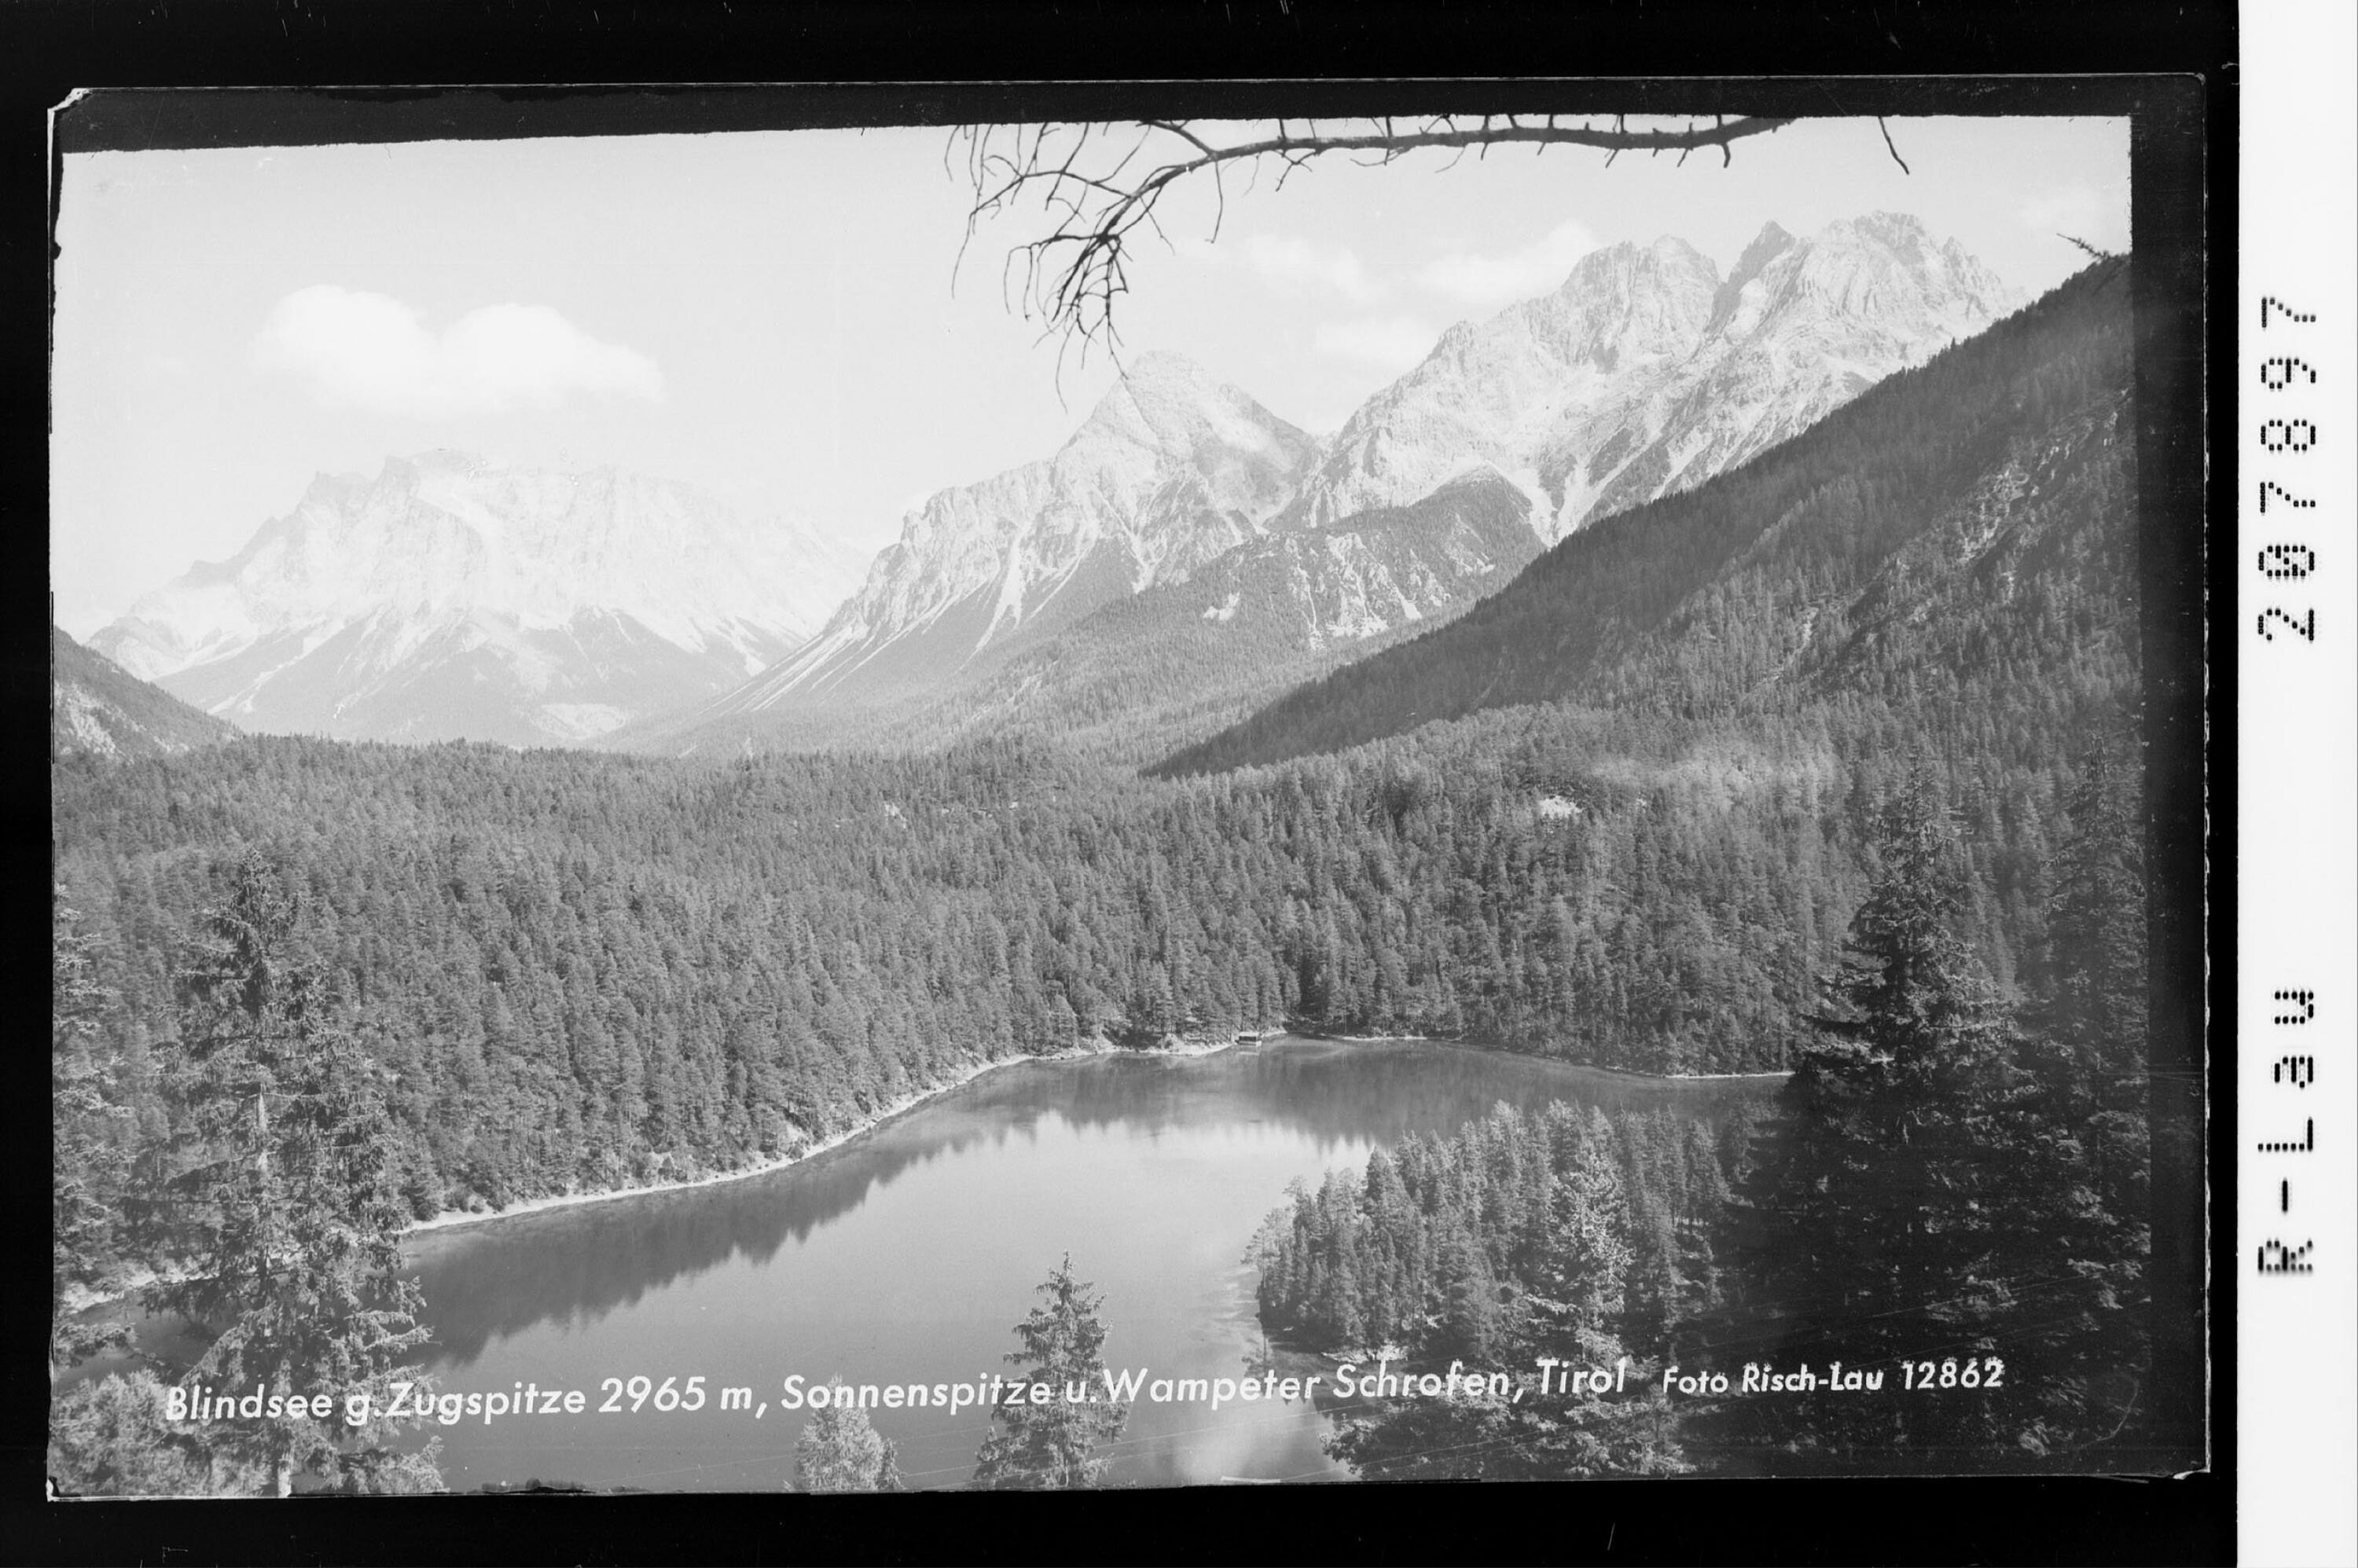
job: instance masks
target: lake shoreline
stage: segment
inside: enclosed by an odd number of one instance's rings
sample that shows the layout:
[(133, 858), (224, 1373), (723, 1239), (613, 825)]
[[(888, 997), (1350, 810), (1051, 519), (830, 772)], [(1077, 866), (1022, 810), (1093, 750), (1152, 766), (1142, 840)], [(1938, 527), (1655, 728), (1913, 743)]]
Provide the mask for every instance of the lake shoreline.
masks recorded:
[(1348, 1035), (1308, 1033), (1296, 1026), (1264, 1034), (1252, 1047), (1237, 1041), (1188, 1041), (1151, 1047), (1127, 1047), (1107, 1042), (1064, 1052), (1029, 1053), (975, 1063), (951, 1079), (907, 1096), (845, 1130), (785, 1156), (747, 1167), (685, 1180), (542, 1196), (483, 1211), (445, 1209), (432, 1217), (413, 1221), (402, 1233), (403, 1239), (592, 1203), (698, 1189), (773, 1173), (828, 1152), (997, 1068), (1021, 1063), (1070, 1061), (1124, 1054), (1151, 1059), (1195, 1058), (1236, 1049), (1259, 1049), (1292, 1039), (1346, 1044), (1441, 1044), (1576, 1067), (1639, 1081), (1668, 1083), (1786, 1077), (1790, 1072), (1661, 1075), (1570, 1062), (1481, 1042), (1440, 1039), (1427, 1035)]
[(1347, 1044), (1415, 1044), (1449, 1045), (1501, 1055), (1526, 1058), (1638, 1081), (1660, 1083), (1782, 1079), (1792, 1076), (1792, 1069), (1729, 1073), (1683, 1073), (1663, 1074), (1570, 1060), (1488, 1042), (1427, 1035), (1347, 1034), (1314, 1032), (1296, 1026), (1288, 1029), (1282, 1037)]
[(1259, 1049), (1292, 1039), (1345, 1044), (1440, 1044), (1559, 1065), (1640, 1082), (1670, 1084), (1699, 1082), (1780, 1079), (1791, 1076), (1790, 1071), (1710, 1074), (1659, 1074), (1567, 1061), (1488, 1044), (1417, 1035), (1347, 1035), (1311, 1033), (1293, 1028), (1266, 1034), (1252, 1047), (1237, 1041), (1187, 1041), (1154, 1047), (1127, 1047), (1101, 1041), (1093, 1045), (1062, 1052), (1021, 1054), (971, 1064), (952, 1078), (904, 1097), (846, 1130), (788, 1155), (747, 1167), (689, 1179), (525, 1199), (499, 1209), (471, 1210), (446, 1209), (430, 1217), (413, 1221), (402, 1233), (404, 1238), (610, 1200), (695, 1190), (773, 1173), (829, 1152), (998, 1068), (1022, 1063), (1076, 1061), (1120, 1054), (1150, 1059), (1195, 1058), (1238, 1049)]
[[(1198, 1056), (1230, 1048), (1234, 1044), (1192, 1044), (1160, 1049), (1121, 1047), (1101, 1040), (1094, 1044), (1063, 1052), (1029, 1053), (970, 1063), (951, 1078), (903, 1097), (843, 1131), (797, 1150), (795, 1153), (745, 1167), (684, 1180), (544, 1195), (483, 1210), (445, 1209), (429, 1217), (411, 1220), (399, 1234), (399, 1241), (503, 1220), (607, 1201), (691, 1191), (777, 1173), (829, 1152), (998, 1068), (1023, 1063), (1080, 1060), (1122, 1054), (1142, 1056)], [(122, 1291), (102, 1294), (69, 1290), (61, 1309), (75, 1315), (124, 1303), (169, 1276), (141, 1270)]]
[[(411, 1221), (401, 1233), (401, 1241), (540, 1213), (627, 1198), (690, 1191), (774, 1173), (831, 1152), (998, 1068), (1023, 1063), (1076, 1061), (1120, 1054), (1150, 1059), (1195, 1058), (1238, 1049), (1259, 1049), (1291, 1040), (1350, 1045), (1421, 1044), (1457, 1046), (1480, 1053), (1544, 1062), (1639, 1082), (1670, 1084), (1785, 1078), (1790, 1071), (1729, 1074), (1654, 1074), (1561, 1060), (1488, 1043), (1440, 1039), (1427, 1035), (1348, 1035), (1307, 1032), (1296, 1026), (1266, 1033), (1252, 1046), (1235, 1041), (1187, 1041), (1152, 1047), (1122, 1046), (1103, 1040), (1069, 1051), (1022, 1054), (972, 1063), (950, 1078), (903, 1097), (846, 1130), (782, 1158), (686, 1180), (546, 1195), (522, 1200), (499, 1209), (446, 1209), (430, 1217)], [(70, 1292), (64, 1310), (76, 1314), (129, 1300), (156, 1277), (151, 1275), (123, 1292), (101, 1296)]]
[[(1118, 1055), (1154, 1058), (1200, 1057), (1239, 1047), (1237, 1042), (1184, 1042), (1168, 1046), (1129, 1047), (1100, 1042), (1068, 1051), (1022, 1054), (972, 1063), (948, 1079), (904, 1096), (845, 1130), (789, 1154), (750, 1166), (688, 1179), (584, 1192), (547, 1195), (486, 1210), (445, 1209), (432, 1217), (412, 1221), (401, 1233), (401, 1240), (528, 1215), (626, 1198), (690, 1191), (774, 1173), (826, 1154), (999, 1068), (1025, 1063), (1075, 1061)], [(1265, 1036), (1264, 1044), (1286, 1036)]]

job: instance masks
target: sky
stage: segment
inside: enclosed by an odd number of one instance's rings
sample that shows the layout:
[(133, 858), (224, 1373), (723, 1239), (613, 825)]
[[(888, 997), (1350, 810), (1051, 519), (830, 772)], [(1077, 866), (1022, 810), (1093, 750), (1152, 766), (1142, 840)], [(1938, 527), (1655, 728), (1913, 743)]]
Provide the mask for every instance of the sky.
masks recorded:
[[(59, 625), (84, 637), (198, 561), (229, 557), (322, 472), (376, 474), (385, 458), (448, 447), (535, 467), (618, 467), (694, 483), (757, 515), (786, 515), (871, 550), (927, 495), (1053, 453), (1115, 380), (1113, 361), (1044, 340), (1001, 289), (1008, 248), (1046, 232), (1036, 208), (987, 221), (966, 243), (971, 189), (942, 128), (78, 154), (62, 160), (52, 377), (50, 568)], [(1138, 250), (1118, 319), (1125, 350), (1184, 352), (1284, 418), (1322, 436), (1425, 354), (1444, 327), (1549, 291), (1595, 247), (1680, 235), (1725, 269), (1768, 221), (1801, 235), (1868, 211), (1910, 211), (2026, 291), (2047, 289), (2086, 261), (2058, 231), (2111, 250), (2128, 247), (2128, 128), (2125, 119), (1890, 119), (1904, 173), (1871, 120), (1810, 120), (1685, 162), (1565, 147), (1414, 155), (1380, 168), (1322, 159), (1278, 182), (1230, 174), (1221, 211), (1207, 183), (1175, 186), (1161, 214), (1167, 240)]]

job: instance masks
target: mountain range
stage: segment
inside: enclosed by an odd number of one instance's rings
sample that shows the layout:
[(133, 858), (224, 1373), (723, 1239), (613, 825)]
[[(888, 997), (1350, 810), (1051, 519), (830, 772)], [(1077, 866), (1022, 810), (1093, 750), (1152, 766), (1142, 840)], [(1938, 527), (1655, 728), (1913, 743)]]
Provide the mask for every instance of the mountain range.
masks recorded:
[[(1720, 722), (1837, 692), (1967, 726), (1976, 712), (2048, 708), (2135, 682), (2133, 445), (2128, 416), (2128, 296), (2112, 262), (2093, 267), (1984, 335), (1901, 373), (1743, 469), (1601, 522), (1559, 542), (1502, 589), (1449, 624), (1305, 684), (1242, 721), (1168, 758), (1159, 773), (1218, 772), (1340, 750), (1495, 710), (1565, 703)], [(2039, 733), (2069, 733), (2087, 712), (2045, 714)], [(1995, 754), (2016, 742), (1995, 732), (1983, 742)]]
[(750, 521), (692, 487), (609, 469), (577, 474), (510, 467), (463, 453), (441, 451), (385, 461), (378, 476), (319, 475), (288, 514), (267, 523), (227, 562), (199, 564), (97, 633), (91, 644), (132, 673), (243, 729), (407, 741), (465, 738), (530, 746), (584, 742), (635, 718), (722, 692), (802, 645), (855, 579), (857, 560), (815, 530), (777, 520)]
[(1470, 472), (1410, 506), (1369, 510), (1336, 527), (1268, 534), (1065, 625), (920, 682), (831, 700), (790, 693), (766, 708), (744, 699), (764, 694), (767, 677), (698, 710), (642, 722), (608, 738), (615, 747), (673, 754), (885, 746), (914, 750), (995, 732), (1054, 733), (1061, 743), (1137, 764), (1164, 754), (1174, 742), (1204, 737), (1296, 684), (1436, 623), (1502, 585), (1536, 553), (1522, 494), (1494, 471)]
[(1174, 579), (1263, 534), (1307, 472), (1317, 450), (1311, 438), (1177, 354), (1141, 354), (1054, 457), (936, 493), (906, 518), (900, 539), (877, 557), (860, 589), (804, 650), (703, 710), (702, 718), (724, 719), (796, 698), (822, 702), (938, 687), (946, 678), (1002, 656), (1120, 599)]
[(632, 476), (529, 474), (446, 453), (388, 464), (375, 481), (328, 478), (229, 563), (197, 568), (93, 640), (129, 669), (243, 727), (418, 741), (460, 735), (519, 744), (581, 743), (675, 753), (847, 744), (922, 745), (983, 729), (1034, 726), (1103, 743), (1141, 762), (1211, 734), (1294, 685), (1446, 622), (1511, 580), (1539, 552), (1597, 520), (1726, 473), (1814, 424), (1869, 386), (1989, 326), (2016, 298), (1985, 267), (1909, 217), (1874, 213), (1799, 238), (1770, 223), (1727, 272), (1674, 237), (1592, 253), (1550, 294), (1448, 330), (1421, 363), (1373, 396), (1323, 444), (1177, 354), (1141, 354), (1055, 454), (929, 497), (860, 578), (809, 530), (744, 524), (682, 486)]
[(1682, 239), (1617, 244), (1585, 256), (1555, 292), (1447, 330), (1425, 361), (1368, 401), (1342, 427), (1288, 515), (1321, 526), (1366, 508), (1412, 501), (1476, 461), (1505, 474), (1531, 498), (1532, 531), (1547, 545), (1587, 523), (1725, 472), (1800, 432), (1887, 374), (1980, 330), (2019, 304), (2018, 296), (1952, 241), (1937, 244), (1915, 217), (1881, 213), (1834, 222), (1806, 240), (1768, 223), (1725, 276)]
[[(1144, 762), (1355, 657), (1441, 623), (1506, 583), (1543, 547), (1597, 517), (1697, 484), (1787, 440), (1877, 381), (1989, 326), (2017, 297), (1952, 241), (1938, 244), (1914, 217), (1874, 213), (1800, 239), (1769, 223), (1727, 274), (1678, 238), (1593, 252), (1550, 295), (1448, 330), (1422, 363), (1369, 399), (1315, 455), (1294, 430), (1175, 355), (1143, 356), (1055, 459), (932, 498), (871, 568), (867, 584), (804, 652), (701, 708), (618, 731), (612, 744), (670, 752), (860, 742), (921, 746), (977, 730), (1033, 725)], [(1194, 476), (1222, 462), (1256, 476), (1250, 507), (1206, 505)], [(1170, 543), (1149, 567), (1126, 526), (1163, 533)], [(1148, 509), (1130, 499), (1143, 492), (1188, 497), (1188, 507)], [(1096, 532), (1065, 520), (1111, 514), (1120, 524)], [(1119, 452), (1126, 488), (1103, 482)]]

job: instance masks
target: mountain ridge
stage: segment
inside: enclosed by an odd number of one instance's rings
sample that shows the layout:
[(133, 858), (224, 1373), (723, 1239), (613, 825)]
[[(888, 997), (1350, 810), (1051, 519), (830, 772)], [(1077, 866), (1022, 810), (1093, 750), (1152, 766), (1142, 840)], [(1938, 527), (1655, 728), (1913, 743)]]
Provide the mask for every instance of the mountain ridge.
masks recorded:
[(88, 752), (104, 756), (178, 755), (199, 746), (230, 741), (239, 734), (235, 728), (181, 701), (153, 684), (141, 679), (52, 625), (50, 669), (52, 757)]
[(1459, 478), (1412, 506), (1373, 510), (1330, 529), (1271, 534), (1231, 549), (1188, 573), (1114, 600), (944, 691), (738, 719), (693, 714), (686, 720), (650, 719), (618, 733), (608, 743), (634, 752), (680, 755), (849, 746), (919, 750), (990, 733), (1031, 730), (1137, 764), (1163, 754), (1175, 738), (1200, 739), (1295, 684), (1399, 635), (1452, 615), (1531, 559), (1538, 548), (1524, 523), (1520, 492), (1487, 469)]
[(701, 709), (698, 719), (723, 719), (768, 708), (789, 697), (864, 699), (938, 680), (1122, 597), (1184, 572), (1262, 532), (1315, 449), (1309, 437), (1176, 353), (1141, 354), (1052, 456), (936, 492), (905, 516), (901, 537), (874, 559), (865, 581), (802, 651)]
[[(102, 632), (93, 645), (201, 708), (254, 728), (360, 739), (489, 741), (674, 751), (862, 730), (889, 713), (910, 737), (941, 726), (920, 710), (966, 702), (1036, 719), (1052, 686), (1095, 702), (1114, 689), (1163, 693), (1122, 723), (1135, 730), (1185, 711), (1187, 726), (1233, 721), (1282, 686), (1329, 670), (1348, 641), (1373, 646), (1455, 615), (1551, 542), (1627, 506), (1686, 488), (1776, 445), (1877, 381), (1985, 323), (2005, 288), (1952, 240), (1937, 243), (1916, 218), (1871, 212), (1801, 238), (1766, 223), (1727, 273), (1677, 236), (1594, 250), (1546, 294), (1444, 331), (1422, 363), (1372, 395), (1325, 445), (1178, 353), (1141, 353), (1052, 454), (929, 495), (860, 575), (806, 530), (753, 527), (687, 488), (607, 469), (556, 475), (446, 451), (388, 459), (377, 476), (319, 475), (290, 514), (266, 521), (228, 561), (199, 564)], [(1203, 606), (1223, 636), (1131, 615), (1130, 644), (1085, 629), (1109, 608), (1212, 571), (1232, 577), (1258, 563), (1291, 588)], [(1483, 491), (1472, 552), (1402, 534), (1400, 514), (1447, 520), (1466, 484)], [(1511, 542), (1487, 524), (1506, 492), (1521, 496), (1528, 542)], [(1007, 709), (1008, 669), (1043, 670), (1042, 657), (1065, 670)], [(1044, 650), (1065, 639), (1120, 667), (1091, 678)], [(1358, 543), (1272, 549), (1269, 540), (1323, 533)], [(1174, 708), (1170, 692), (1192, 678), (1220, 695)], [(1249, 646), (1268, 665), (1240, 673), (1236, 650)]]
[(1749, 683), (1765, 677), (1765, 640), (1781, 625), (1800, 625), (1805, 642), (1823, 612), (1828, 633), (1855, 616), (1869, 579), (2008, 462), (2008, 443), (2048, 426), (2064, 401), (2125, 379), (2125, 290), (2107, 291), (2114, 269), (2099, 264), (1986, 333), (1889, 378), (1802, 436), (1691, 491), (1673, 493), (1560, 540), (1505, 588), (1446, 625), (1300, 687), (1217, 736), (1167, 756), (1152, 772), (1178, 774), (1222, 771), (1349, 748), (1493, 708), (1565, 700), (1659, 701), (1689, 710), (1729, 683), (1698, 672), (1730, 654), (1725, 615), (1708, 616), (1711, 648), (1690, 647), (1680, 618), (1730, 589), (1729, 574), (1770, 540), (1795, 557), (1787, 564), (1813, 598), (1809, 606), (1755, 584), (1761, 608), (1744, 623)]
[[(1057, 465), (1086, 469), (1103, 444), (1164, 454), (1166, 475), (1199, 473), (1260, 444), (1265, 410), (1174, 354), (1143, 354), (1053, 457), (928, 499), (825, 632), (782, 665), (692, 712), (619, 730), (612, 743), (637, 751), (826, 744), (841, 734), (908, 742), (972, 730), (976, 714), (1040, 718), (1045, 691), (1056, 686), (1098, 721), (1196, 732), (1219, 708), (1329, 670), (1338, 654), (1315, 606), (1354, 602), (1353, 635), (1377, 643), (1454, 615), (1596, 510), (1698, 481), (1785, 438), (1888, 372), (1983, 324), (2004, 288), (1952, 241), (1937, 246), (1917, 219), (1869, 213), (1801, 239), (1768, 223), (1726, 275), (1682, 238), (1603, 247), (1580, 260), (1553, 291), (1444, 331), (1422, 364), (1368, 398), (1271, 512), (1278, 483), (1253, 492), (1260, 510), (1230, 509), (1225, 525), (1190, 527), (1153, 563), (1103, 547), (1134, 523), (1186, 521), (1186, 508), (1128, 506), (1108, 525), (1057, 532), (1051, 520), (1076, 487)], [(1483, 530), (1480, 559), (1446, 559), (1407, 543), (1389, 516), (1432, 503), (1470, 479), (1487, 487), (1486, 517), (1502, 489), (1522, 496), (1527, 541)], [(1293, 595), (1246, 594), (1228, 609), (1231, 640), (1273, 664), (1240, 676), (1235, 655), (1150, 612), (1176, 601), (1155, 593), (1202, 571), (1237, 572), (1251, 560), (1292, 579)], [(1271, 544), (1324, 533), (1384, 542), (1372, 555), (1335, 548), (1317, 560)], [(1157, 694), (1127, 720), (1107, 720), (1099, 703), (1112, 689)], [(1090, 628), (1132, 597), (1150, 602), (1116, 617), (1132, 635), (1115, 640)], [(1250, 618), (1313, 619), (1307, 638)], [(1242, 416), (1212, 440), (1206, 410)], [(1079, 657), (1109, 661), (1102, 677), (1076, 676)], [(1189, 678), (1205, 688), (1198, 702), (1171, 695)]]
[(265, 521), (228, 560), (199, 563), (98, 633), (93, 647), (205, 710), (257, 729), (358, 739), (478, 739), (540, 745), (588, 739), (630, 718), (726, 687), (799, 646), (824, 616), (852, 568), (849, 554), (795, 524), (746, 519), (693, 487), (608, 466), (575, 473), (535, 469), (442, 450), (385, 460), (377, 475), (319, 474), (289, 514)]
[(1710, 260), (1673, 235), (1642, 247), (1628, 241), (1591, 253), (1550, 293), (1447, 330), (1423, 362), (1367, 400), (1338, 432), (1288, 514), (1314, 527), (1372, 504), (1401, 504), (1478, 459), (1513, 479), (1531, 499), (1533, 530), (1544, 546), (1590, 522), (1722, 471), (1801, 430), (1887, 373), (1988, 325), (2019, 299), (1953, 239), (1937, 245), (1920, 220), (1905, 214), (1873, 213), (1833, 222), (1804, 240), (1768, 222), (1724, 278)]

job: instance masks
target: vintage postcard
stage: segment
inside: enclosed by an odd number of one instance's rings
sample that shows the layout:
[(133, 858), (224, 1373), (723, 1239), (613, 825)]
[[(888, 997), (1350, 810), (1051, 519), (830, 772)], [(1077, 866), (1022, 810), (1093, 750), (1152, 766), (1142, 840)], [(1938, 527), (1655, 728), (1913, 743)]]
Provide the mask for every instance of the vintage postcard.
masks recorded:
[(481, 95), (88, 94), (59, 111), (51, 458), (54, 1230), (49, 1472), (55, 1497), (952, 1490), (1666, 1477), (2182, 1474), (2211, 1463), (2202, 868), (2202, 84), (2128, 76), (1687, 93), (1676, 82), (975, 91), (710, 90), (594, 132)]

